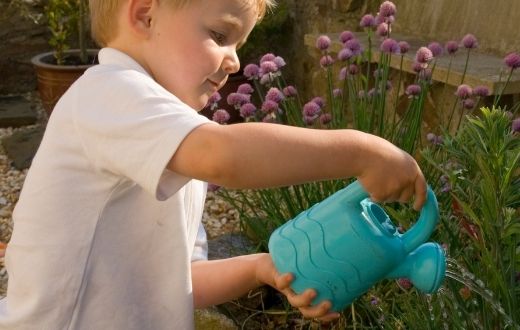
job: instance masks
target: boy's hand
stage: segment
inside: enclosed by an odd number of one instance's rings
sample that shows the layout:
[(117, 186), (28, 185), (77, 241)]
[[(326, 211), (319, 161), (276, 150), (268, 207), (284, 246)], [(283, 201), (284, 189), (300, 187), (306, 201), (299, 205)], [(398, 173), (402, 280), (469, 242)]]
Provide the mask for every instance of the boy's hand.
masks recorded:
[(367, 192), (370, 194), (370, 198), (376, 202), (390, 202), (392, 201), (407, 202), (414, 196), (414, 209), (418, 211), (422, 208), (426, 200), (427, 190), (427, 185), (424, 176), (415, 160), (407, 153), (386, 140), (373, 135), (368, 135), (366, 142), (366, 147), (368, 151), (365, 158), (362, 162), (363, 165), (358, 179)]
[(311, 302), (316, 296), (316, 291), (312, 289), (305, 290), (302, 294), (297, 294), (289, 287), (294, 278), (292, 274), (279, 274), (276, 269), (269, 254), (265, 254), (265, 256), (257, 269), (257, 278), (259, 282), (270, 285), (285, 295), (292, 306), (298, 308), (299, 310), (305, 318), (313, 318), (325, 323), (333, 321), (339, 318), (340, 314), (336, 312), (330, 311), (331, 305), (330, 301), (324, 301), (314, 306), (311, 306)]

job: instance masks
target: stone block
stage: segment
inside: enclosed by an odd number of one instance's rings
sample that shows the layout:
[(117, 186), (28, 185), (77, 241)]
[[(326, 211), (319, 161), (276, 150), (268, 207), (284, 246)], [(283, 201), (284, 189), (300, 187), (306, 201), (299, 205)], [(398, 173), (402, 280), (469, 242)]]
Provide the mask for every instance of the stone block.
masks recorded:
[(36, 123), (37, 119), (37, 112), (31, 107), (31, 103), (23, 97), (19, 96), (0, 96), (0, 127), (19, 127), (29, 125)]
[(21, 170), (29, 167), (42, 139), (45, 127), (41, 126), (34, 127), (18, 131), (9, 136), (2, 139), (2, 145), (7, 155), (12, 161), (15, 167)]

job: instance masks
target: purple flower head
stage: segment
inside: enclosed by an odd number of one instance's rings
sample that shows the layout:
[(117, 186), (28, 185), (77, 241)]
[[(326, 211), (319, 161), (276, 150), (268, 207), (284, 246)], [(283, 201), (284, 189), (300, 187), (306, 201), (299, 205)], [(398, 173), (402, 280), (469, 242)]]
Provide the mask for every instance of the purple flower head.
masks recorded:
[(410, 48), (410, 46), (408, 42), (404, 41), (400, 41), (398, 44), (400, 49), (400, 54), (404, 54), (408, 52)]
[(405, 290), (406, 290), (410, 289), (413, 285), (411, 281), (407, 278), (399, 278), (397, 282), (400, 287)]
[(371, 305), (375, 305), (373, 306), (379, 305), (380, 301), (377, 297), (373, 296), (372, 296), (370, 301)]
[(248, 78), (249, 79), (254, 79), (258, 78), (259, 69), (260, 69), (258, 65), (254, 64), (250, 64), (246, 65), (243, 72), (244, 76)]
[[(429, 133), (426, 135), (427, 141), (428, 141), (434, 145), (440, 145), (443, 143), (443, 139), (442, 136), (438, 136), (433, 133)], [(442, 182), (442, 179), (441, 180)]]
[(315, 97), (310, 101), (315, 103), (321, 108), (323, 108), (325, 105), (325, 101), (322, 97), (316, 96), (318, 97)]
[(351, 50), (354, 55), (360, 55), (362, 52), (362, 48), (360, 42), (356, 39), (355, 38), (349, 40), (344, 43), (344, 48), (347, 48)]
[(324, 68), (331, 66), (334, 62), (334, 59), (329, 55), (325, 55), (321, 57), (320, 61), (320, 65)]
[(380, 69), (375, 69), (373, 73), (374, 78), (379, 78), (383, 76), (384, 70), (383, 68), (378, 68)]
[(215, 111), (212, 117), (212, 120), (220, 124), (225, 124), (229, 121), (230, 117), (229, 113), (225, 110), (223, 109), (219, 109)]
[(323, 51), (327, 50), (330, 46), (331, 45), (331, 41), (329, 37), (325, 35), (322, 35), (318, 37), (316, 41), (316, 46), (319, 50)]
[(470, 97), (473, 93), (472, 88), (468, 85), (464, 84), (457, 86), (457, 90), (455, 94), (458, 98), (462, 99), (466, 99)]
[(316, 116), (303, 116), (303, 119), (306, 125), (308, 126), (312, 126), (318, 117)]
[(262, 105), (261, 108), (262, 112), (267, 113), (273, 113), (278, 111), (278, 103), (271, 100), (265, 100)]
[(415, 61), (412, 65), (412, 70), (417, 73), (420, 73), (423, 69), (423, 64), (416, 62)]
[(455, 54), (458, 50), (459, 46), (458, 42), (454, 41), (448, 41), (445, 46), (447, 52), (451, 55)]
[(320, 115), (319, 119), (321, 124), (323, 125), (327, 125), (332, 121), (332, 117), (330, 113), (324, 113)]
[(520, 68), (520, 56), (518, 53), (514, 53), (514, 52), (505, 56), (504, 61), (504, 62), (506, 65), (508, 67), (513, 70), (518, 68), (519, 66)]
[(265, 85), (266, 85), (270, 84), (273, 80), (273, 75), (268, 73), (269, 74), (263, 74), (260, 78), (260, 84)]
[(443, 48), (441, 44), (437, 42), (431, 42), (428, 46), (427, 48), (431, 51), (433, 56), (436, 57), (440, 56), (443, 52)]
[(346, 79), (347, 75), (347, 69), (348, 68), (344, 67), (340, 70), (338, 78), (340, 81), (344, 81)]
[(302, 111), (304, 116), (307, 117), (317, 117), (321, 113), (321, 109), (320, 105), (313, 101), (310, 101), (305, 104)]
[(488, 88), (485, 86), (476, 86), (473, 90), (473, 95), (480, 97), (484, 97), (489, 96), (490, 93)]
[(354, 34), (350, 31), (344, 31), (340, 33), (339, 39), (343, 44), (349, 40), (354, 39), (356, 39), (355, 38)]
[(420, 95), (421, 91), (421, 86), (416, 84), (408, 85), (405, 91), (405, 94), (409, 96), (410, 97), (414, 97)]
[(274, 61), (263, 61), (262, 63), (261, 61), (260, 67), (261, 73), (264, 74), (268, 73), (277, 72), (279, 68), (278, 67)]
[(284, 99), (284, 95), (278, 88), (274, 87), (273, 87), (268, 90), (268, 91), (265, 98), (266, 100), (270, 100), (274, 102), (279, 103)]
[(355, 64), (350, 64), (348, 69), (348, 73), (351, 75), (357, 75), (359, 72), (359, 67)]
[(380, 16), (385, 17), (394, 16), (396, 13), (396, 7), (394, 3), (390, 1), (384, 1), (380, 6), (379, 10), (379, 14)]
[(298, 95), (297, 91), (295, 87), (291, 85), (290, 85), (283, 88), (283, 92), (286, 97), (294, 97)]
[(286, 65), (286, 64), (285, 60), (281, 57), (280, 56), (276, 56), (273, 60), (273, 61), (277, 66), (280, 69)]
[(340, 50), (337, 56), (338, 58), (338, 60), (343, 61), (349, 60), (354, 55), (352, 51), (351, 50), (347, 48), (344, 48)]
[(390, 54), (397, 54), (400, 52), (400, 48), (398, 42), (391, 38), (386, 38), (381, 44), (380, 48), (382, 52)]
[(250, 102), (251, 95), (247, 94), (235, 93), (230, 93), (227, 97), (227, 103), (232, 106), (238, 108), (245, 103), (246, 103)]
[(276, 123), (276, 115), (273, 113), (268, 113), (267, 115), (262, 118), (262, 122), (267, 123)]
[(218, 191), (221, 187), (222, 186), (216, 185), (218, 184), (208, 183), (207, 187), (207, 191), (210, 192), (214, 192)]
[(275, 61), (273, 60), (277, 57), (275, 55), (271, 53), (266, 53), (268, 54), (263, 55), (260, 60), (260, 64), (266, 61)]
[(390, 27), (387, 23), (383, 22), (384, 23), (380, 23), (377, 27), (376, 34), (381, 37), (387, 37), (390, 31)]
[(449, 182), (447, 182), (442, 185), (441, 190), (442, 193), (446, 193), (450, 192), (452, 187), (451, 188), (451, 183)]
[(244, 94), (251, 94), (255, 91), (249, 83), (244, 83), (240, 85), (237, 90), (237, 93)]
[(479, 45), (475, 36), (471, 34), (466, 34), (462, 39), (462, 44), (465, 48), (470, 49), (476, 48)]
[(208, 104), (218, 103), (222, 98), (219, 92), (217, 91), (210, 96), (208, 100)]
[(467, 98), (462, 101), (462, 104), (464, 108), (470, 110), (474, 108), (475, 106), (475, 101), (471, 98)]
[(333, 96), (337, 98), (342, 96), (342, 89), (338, 88), (335, 88), (333, 91)]
[(429, 48), (425, 47), (420, 47), (416, 53), (415, 61), (421, 64), (423, 68), (426, 68), (429, 62), (433, 59), (433, 55), (431, 50)]
[(509, 120), (512, 120), (513, 118), (513, 113), (510, 111), (505, 111), (504, 113)]
[(512, 122), (512, 129), (513, 133), (520, 133), (520, 117), (515, 119)]
[(257, 109), (255, 105), (251, 103), (244, 103), (240, 108), (240, 116), (244, 118), (245, 119), (252, 117), (256, 112)]
[(370, 14), (368, 14), (363, 16), (360, 22), (360, 27), (364, 28), (377, 26), (376, 25), (376, 21), (374, 16)]

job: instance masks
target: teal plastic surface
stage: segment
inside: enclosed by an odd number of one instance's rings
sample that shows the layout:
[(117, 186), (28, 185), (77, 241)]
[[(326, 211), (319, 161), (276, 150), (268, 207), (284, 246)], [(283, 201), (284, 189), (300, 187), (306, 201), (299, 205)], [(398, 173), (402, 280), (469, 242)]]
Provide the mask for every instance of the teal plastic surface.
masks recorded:
[(356, 181), (300, 214), (274, 231), (269, 239), (269, 250), (278, 271), (282, 273), (291, 272), (295, 277), (291, 287), (295, 292), (300, 293), (309, 288), (315, 289), (318, 294), (312, 304), (327, 300), (331, 301), (333, 310), (341, 311), (380, 280), (404, 277), (409, 278), (419, 291), (430, 293), (437, 291), (444, 280), (446, 264), (444, 252), (437, 243), (425, 243), (435, 228), (439, 215), (437, 200), (433, 191), (429, 188), (426, 202), (415, 225), (404, 234), (400, 234), (382, 207), (372, 202), (359, 182)]

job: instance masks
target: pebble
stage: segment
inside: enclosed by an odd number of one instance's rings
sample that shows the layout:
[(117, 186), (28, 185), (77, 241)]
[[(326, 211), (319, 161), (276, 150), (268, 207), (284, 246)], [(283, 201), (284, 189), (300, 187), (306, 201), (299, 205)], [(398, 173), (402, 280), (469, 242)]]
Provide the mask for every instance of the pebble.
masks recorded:
[[(0, 242), (8, 242), (11, 236), (12, 230), (12, 211), (18, 199), (20, 191), (24, 182), (27, 170), (20, 171), (11, 166), (11, 162), (6, 155), (0, 142)], [(214, 192), (208, 191), (205, 207), (203, 214), (202, 221), (205, 227), (208, 239), (212, 239), (226, 233), (237, 232), (240, 230), (239, 221), (239, 213), (228, 203), (218, 196), (218, 192)], [(7, 284), (8, 276), (4, 266), (4, 260), (0, 257), (0, 298), (5, 296)], [(40, 125), (45, 124), (46, 116), (37, 97), (34, 94), (30, 93), (25, 96), (34, 101), (36, 108), (39, 113), (39, 121), (36, 125)], [(4, 137), (12, 134), (18, 129), (8, 128), (0, 128), (0, 140)]]

